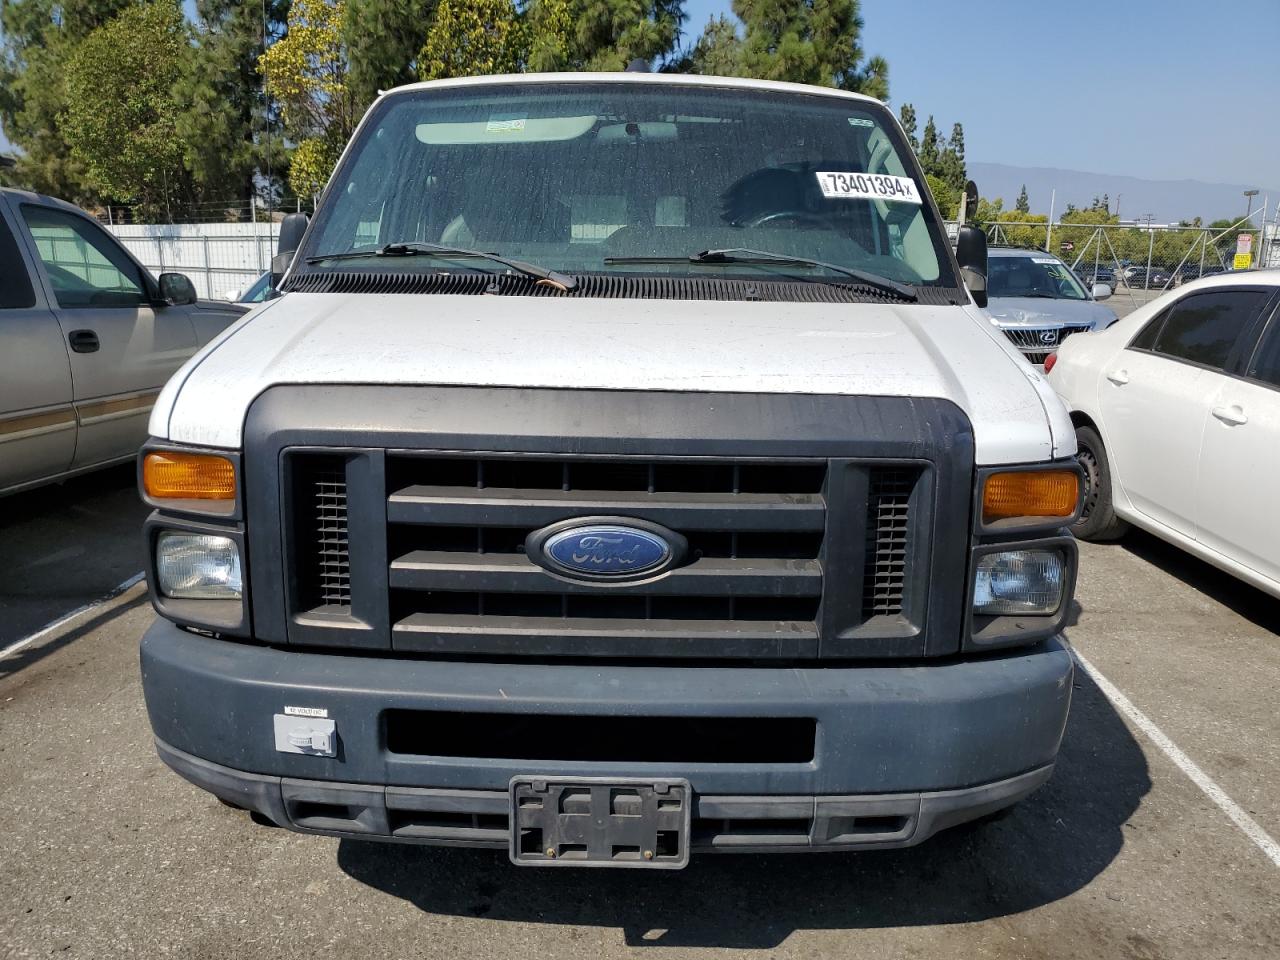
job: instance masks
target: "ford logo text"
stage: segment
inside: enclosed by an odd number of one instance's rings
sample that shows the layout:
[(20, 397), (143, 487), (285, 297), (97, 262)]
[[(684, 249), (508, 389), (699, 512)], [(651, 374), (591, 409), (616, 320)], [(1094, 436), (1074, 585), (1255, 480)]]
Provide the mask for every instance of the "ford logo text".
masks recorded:
[(526, 554), (536, 563), (562, 575), (588, 579), (628, 579), (656, 573), (668, 567), (683, 554), (685, 545), (682, 537), (657, 525), (639, 522), (606, 522), (583, 520), (560, 523), (531, 534), (526, 543)]

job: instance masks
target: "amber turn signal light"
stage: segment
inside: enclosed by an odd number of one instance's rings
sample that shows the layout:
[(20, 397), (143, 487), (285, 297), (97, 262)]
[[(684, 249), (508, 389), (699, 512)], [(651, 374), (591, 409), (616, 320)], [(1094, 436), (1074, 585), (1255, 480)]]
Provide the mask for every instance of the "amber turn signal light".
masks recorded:
[(983, 492), (982, 518), (984, 525), (1015, 518), (1070, 518), (1075, 512), (1079, 496), (1079, 476), (1074, 470), (1038, 470), (994, 473), (987, 477)]
[(235, 496), (235, 470), (231, 461), (221, 456), (172, 452), (154, 452), (146, 455), (143, 464), (143, 487), (147, 496), (156, 500), (233, 500)]

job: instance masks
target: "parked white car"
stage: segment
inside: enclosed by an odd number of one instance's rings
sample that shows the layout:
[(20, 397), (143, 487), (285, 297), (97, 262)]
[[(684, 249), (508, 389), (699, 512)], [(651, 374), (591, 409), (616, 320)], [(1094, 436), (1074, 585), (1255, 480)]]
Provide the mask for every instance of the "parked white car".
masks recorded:
[(1080, 460), (1089, 479), (1084, 514), (1074, 531), (1085, 540), (1117, 538), (1130, 522), (1274, 595), (1280, 596), (1280, 515), (1276, 509), (1276, 481), (1280, 474), (1280, 271), (1270, 270), (1216, 276), (1189, 283), (1136, 311), (1105, 331), (1071, 338), (1049, 364), (1049, 380), (1066, 403), (1076, 426)]

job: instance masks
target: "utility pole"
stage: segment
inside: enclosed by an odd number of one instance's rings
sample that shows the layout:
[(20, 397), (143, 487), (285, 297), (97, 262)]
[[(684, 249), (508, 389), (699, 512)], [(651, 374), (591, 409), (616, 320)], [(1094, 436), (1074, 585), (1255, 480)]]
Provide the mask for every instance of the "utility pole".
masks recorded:
[(1051, 252), (1051, 239), (1054, 213), (1056, 202), (1056, 187), (1051, 191), (1051, 205), (1047, 225), (1047, 229), (1045, 245), (1045, 252)]

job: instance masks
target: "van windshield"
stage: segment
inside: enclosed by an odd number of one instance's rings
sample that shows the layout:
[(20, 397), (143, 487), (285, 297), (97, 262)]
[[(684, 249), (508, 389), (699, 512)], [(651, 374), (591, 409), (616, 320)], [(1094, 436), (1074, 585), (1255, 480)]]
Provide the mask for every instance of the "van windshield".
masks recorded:
[[(536, 83), (414, 89), (389, 95), (377, 105), (335, 175), (304, 252), (305, 270), (488, 271), (504, 269), (479, 258), (450, 260), (439, 255), (376, 257), (387, 244), (428, 244), (493, 253), (565, 274), (620, 273), (850, 281), (836, 266), (912, 285), (953, 285), (941, 232), (895, 126), (885, 108), (859, 100), (742, 88), (608, 82)], [(795, 259), (786, 262), (742, 255), (692, 262), (688, 259), (708, 250), (760, 251)]]

